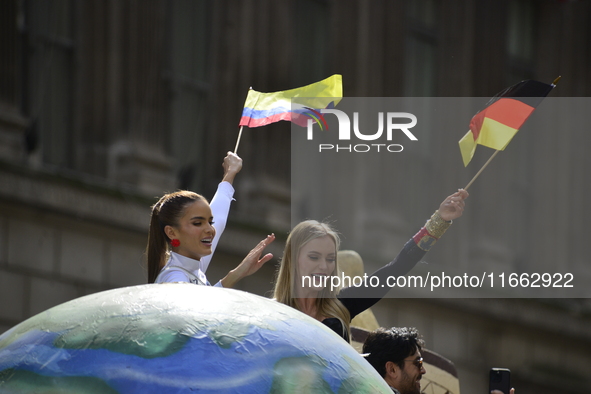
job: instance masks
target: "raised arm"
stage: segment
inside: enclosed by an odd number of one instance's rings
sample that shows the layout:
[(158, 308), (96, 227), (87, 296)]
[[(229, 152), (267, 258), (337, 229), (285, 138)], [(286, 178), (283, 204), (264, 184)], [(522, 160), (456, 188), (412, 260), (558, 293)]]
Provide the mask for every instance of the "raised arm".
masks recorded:
[[(462, 189), (444, 199), (439, 208), (419, 231), (405, 245), (393, 261), (371, 274), (367, 278), (377, 277), (384, 286), (372, 287), (349, 287), (342, 290), (338, 297), (349, 310), (352, 318), (370, 307), (386, 295), (390, 289), (386, 284), (389, 276), (395, 277), (407, 274), (424, 256), (451, 225), (451, 221), (460, 217), (464, 211), (465, 200), (469, 195), (467, 191)], [(371, 283), (369, 279), (367, 283)]]
[(230, 208), (234, 193), (233, 182), (237, 173), (242, 169), (242, 159), (232, 152), (228, 152), (223, 162), (224, 174), (222, 181), (218, 186), (216, 193), (210, 202), (216, 233), (212, 243), (212, 253), (202, 258), (200, 267), (203, 272), (206, 272), (214, 253), (220, 238), (225, 229)]

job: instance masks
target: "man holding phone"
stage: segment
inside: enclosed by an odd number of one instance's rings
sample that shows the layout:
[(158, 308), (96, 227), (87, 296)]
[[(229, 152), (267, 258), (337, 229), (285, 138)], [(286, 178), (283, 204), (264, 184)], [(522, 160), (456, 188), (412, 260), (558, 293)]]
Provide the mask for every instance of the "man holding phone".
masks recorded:
[(491, 368), (489, 375), (489, 389), (491, 394), (514, 394), (514, 389), (511, 389), (510, 378), (510, 370), (506, 368)]
[[(421, 354), (424, 343), (417, 329), (404, 327), (400, 328), (393, 327), (389, 329), (381, 328), (370, 332), (364, 343), (362, 352), (367, 361), (371, 364), (384, 379), (392, 389), (395, 394), (421, 394), (421, 378), (426, 372)], [(501, 386), (491, 384), (490, 394), (516, 394), (513, 388), (508, 391), (493, 388)], [(491, 372), (491, 381), (497, 381), (498, 374), (509, 370), (494, 368)]]

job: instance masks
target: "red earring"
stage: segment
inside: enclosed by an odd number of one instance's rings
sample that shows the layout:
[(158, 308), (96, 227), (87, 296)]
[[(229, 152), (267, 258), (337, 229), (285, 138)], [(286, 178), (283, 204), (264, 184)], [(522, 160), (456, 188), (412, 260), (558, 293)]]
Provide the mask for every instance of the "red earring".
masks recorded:
[(180, 246), (180, 241), (177, 239), (172, 239), (170, 242), (170, 243), (172, 247), (176, 247)]

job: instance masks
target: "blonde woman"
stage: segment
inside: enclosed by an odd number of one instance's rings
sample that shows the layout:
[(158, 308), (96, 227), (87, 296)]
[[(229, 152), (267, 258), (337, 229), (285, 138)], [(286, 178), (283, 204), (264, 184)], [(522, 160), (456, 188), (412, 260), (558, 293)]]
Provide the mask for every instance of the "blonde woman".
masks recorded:
[[(338, 234), (330, 225), (313, 220), (309, 220), (300, 223), (293, 229), (287, 239), (283, 257), (278, 270), (274, 288), (274, 298), (278, 301), (290, 306), (322, 322), (347, 341), (350, 337), (349, 323), (356, 315), (369, 308), (386, 295), (389, 289), (387, 286), (374, 288), (364, 287), (331, 288), (330, 283), (327, 278), (333, 275), (340, 276), (337, 257), (340, 241)], [(447, 197), (419, 232), (408, 241), (395, 259), (368, 277), (377, 277), (380, 283), (386, 283), (387, 277), (405, 275), (420, 260), (449, 227), (452, 221), (462, 215), (466, 199), (468, 195), (467, 191), (461, 190)]]

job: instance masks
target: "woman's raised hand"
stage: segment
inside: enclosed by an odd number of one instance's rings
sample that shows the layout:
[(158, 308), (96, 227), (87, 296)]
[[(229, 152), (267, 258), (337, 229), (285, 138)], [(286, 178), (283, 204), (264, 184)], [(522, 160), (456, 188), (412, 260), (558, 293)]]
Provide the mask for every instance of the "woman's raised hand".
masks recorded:
[(272, 253), (268, 253), (261, 257), (262, 254), (265, 248), (275, 240), (275, 235), (271, 234), (261, 241), (259, 243), (256, 247), (252, 249), (249, 253), (237, 267), (229, 272), (221, 281), (224, 288), (232, 288), (237, 282), (245, 277), (253, 274), (259, 270), (263, 265), (273, 257)]
[(237, 155), (231, 152), (227, 152), (227, 156), (225, 157), (222, 165), (224, 169), (224, 175), (222, 181), (226, 181), (232, 184), (234, 180), (235, 176), (242, 168), (242, 159)]
[(465, 203), (465, 199), (470, 195), (467, 191), (463, 189), (459, 189), (457, 192), (447, 197), (440, 205), (438, 210), (440, 215), (443, 220), (450, 221), (459, 218), (462, 214), (464, 209)]

